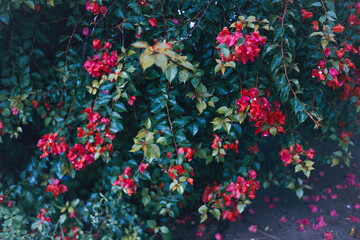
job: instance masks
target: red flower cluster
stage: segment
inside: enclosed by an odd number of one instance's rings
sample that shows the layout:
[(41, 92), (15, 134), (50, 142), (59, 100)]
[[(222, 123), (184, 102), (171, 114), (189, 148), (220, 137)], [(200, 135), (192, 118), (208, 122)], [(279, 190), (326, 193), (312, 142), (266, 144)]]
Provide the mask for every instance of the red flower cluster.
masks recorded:
[(236, 46), (230, 51), (232, 52), (227, 59), (220, 50), (220, 56), (222, 61), (236, 61), (241, 62), (245, 65), (250, 59), (252, 63), (255, 57), (259, 56), (260, 49), (259, 46), (266, 44), (266, 38), (261, 36), (258, 31), (253, 32), (249, 35), (245, 35), (244, 44), (236, 45), (236, 43), (239, 38), (243, 38), (243, 34), (241, 32), (243, 24), (235, 23), (236, 29), (235, 33), (231, 33), (226, 26), (219, 34), (216, 39), (220, 44), (224, 43), (230, 47)]
[[(238, 152), (238, 147), (239, 141), (237, 140), (233, 143), (222, 144), (223, 139), (219, 138), (220, 137), (215, 134), (213, 134), (214, 138), (212, 145), (211, 144), (212, 149), (218, 149), (222, 147), (227, 150), (232, 149), (234, 149), (237, 154)], [(223, 158), (225, 156), (219, 151), (220, 156)]]
[(43, 221), (49, 222), (51, 221), (50, 217), (45, 217), (45, 213), (48, 211), (46, 209), (42, 208), (41, 211), (42, 212), (37, 215), (38, 216), (36, 217), (41, 219), (40, 223), (45, 222)]
[(60, 136), (59, 141), (61, 142), (56, 141), (57, 139), (58, 134), (56, 131), (55, 133), (49, 134), (44, 135), (38, 142), (37, 147), (44, 153), (39, 158), (43, 158), (49, 155), (49, 153), (50, 153), (54, 155), (62, 154), (68, 151), (68, 146), (65, 142), (65, 138)]
[(106, 6), (102, 6), (100, 7), (96, 2), (88, 1), (86, 4), (86, 10), (91, 12), (95, 15), (99, 15), (97, 14), (102, 13), (104, 16), (107, 10), (107, 7)]
[(70, 238), (69, 236), (65, 236), (65, 239), (62, 238), (62, 233), (66, 234), (68, 231), (67, 229), (63, 227), (61, 233), (60, 231), (59, 235), (55, 236), (54, 239), (57, 240), (75, 240), (79, 239), (78, 235), (79, 235), (78, 231), (77, 226), (75, 226), (71, 228), (72, 234), (70, 231)]
[(219, 189), (224, 189), (221, 185), (217, 185), (209, 186), (205, 187), (204, 194), (203, 192), (202, 200), (205, 204), (213, 200), (214, 200), (212, 204), (214, 207), (216, 206), (227, 210), (223, 210), (222, 214), (222, 218), (231, 221), (235, 221), (240, 215), (237, 207), (237, 203), (243, 200), (247, 197), (251, 199), (255, 199), (255, 191), (259, 189), (260, 185), (258, 181), (253, 179), (257, 178), (256, 177), (256, 172), (252, 169), (249, 173), (250, 180), (246, 180), (242, 177), (238, 176), (236, 182), (230, 182), (225, 189), (224, 191)]
[(68, 190), (67, 186), (63, 184), (59, 184), (60, 182), (60, 180), (58, 179), (53, 179), (52, 183), (47, 186), (46, 191), (47, 192), (52, 192), (55, 198), (57, 198), (60, 193), (64, 193), (68, 191)]
[(113, 51), (110, 53), (106, 50), (110, 50), (112, 46), (111, 43), (107, 42), (102, 47), (101, 42), (98, 38), (93, 41), (93, 48), (95, 52), (102, 51), (100, 50), (105, 49), (105, 51), (101, 55), (94, 55), (92, 58), (88, 57), (88, 60), (84, 63), (84, 67), (92, 77), (100, 77), (103, 75), (110, 74), (112, 71), (111, 67), (115, 67), (118, 66), (118, 55), (117, 51)]
[[(100, 117), (102, 116), (98, 113), (94, 112), (92, 106), (86, 109), (81, 113), (87, 113), (89, 122), (85, 129), (81, 128), (78, 128), (78, 138), (93, 136), (95, 140), (95, 143), (91, 142), (86, 143), (85, 147), (81, 144), (75, 144), (69, 151), (67, 155), (68, 159), (76, 170), (79, 170), (85, 166), (90, 164), (94, 162), (94, 156), (97, 152), (102, 153), (106, 150), (112, 153), (113, 149), (111, 142), (106, 144), (106, 138), (113, 141), (115, 134), (110, 131), (109, 123), (109, 119)], [(106, 125), (104, 131), (100, 131), (97, 127), (100, 123), (100, 122)]]
[(294, 161), (297, 163), (301, 162), (300, 156), (302, 155), (306, 155), (308, 159), (313, 159), (315, 151), (312, 149), (311, 148), (307, 151), (305, 151), (301, 145), (297, 144), (296, 143), (296, 147), (294, 146), (290, 146), (290, 148), (288, 150), (284, 148), (281, 149), (280, 156), (282, 161), (285, 162), (285, 166), (286, 166), (294, 162)]
[(341, 138), (344, 142), (345, 144), (349, 144), (351, 136), (352, 137), (353, 137), (353, 133), (351, 131), (346, 133), (347, 132), (343, 131), (341, 133)]
[[(191, 172), (186, 170), (186, 169), (182, 168), (184, 167), (182, 166), (175, 165), (171, 167), (168, 170), (168, 174), (170, 177), (170, 178), (174, 180), (175, 178), (179, 177), (184, 174), (189, 173), (193, 175), (194, 176), (193, 170), (192, 168)], [(188, 181), (190, 179), (189, 177)]]
[[(326, 63), (322, 59), (318, 64), (317, 69), (313, 69), (312, 72), (312, 78), (318, 78), (319, 81), (326, 81), (326, 82), (329, 87), (333, 87), (333, 89), (337, 88), (343, 85), (347, 81), (351, 81), (351, 78), (347, 77), (348, 76), (340, 75), (344, 72), (345, 66), (352, 68), (356, 71), (356, 68), (353, 62), (348, 58), (342, 59), (344, 55), (345, 51), (346, 52), (358, 53), (358, 51), (354, 48), (352, 44), (348, 44), (345, 42), (343, 42), (344, 47), (336, 51), (336, 56), (340, 59), (338, 67), (338, 71), (336, 68), (332, 68), (328, 69), (326, 66)], [(324, 49), (324, 54), (327, 58), (330, 54), (330, 50), (328, 47)], [(328, 73), (325, 75), (326, 70)]]
[(259, 92), (255, 87), (248, 90), (244, 89), (241, 93), (241, 98), (235, 102), (239, 109), (240, 112), (248, 112), (250, 116), (250, 121), (255, 122), (254, 126), (257, 127), (255, 134), (262, 132), (262, 137), (266, 137), (270, 135), (270, 128), (273, 127), (276, 129), (276, 133), (281, 132), (285, 133), (283, 126), (285, 123), (285, 116), (280, 109), (280, 104), (274, 101), (273, 104), (274, 109), (275, 110), (271, 111), (270, 104), (265, 97), (259, 97)]
[(185, 157), (189, 160), (187, 161), (192, 161), (192, 156), (194, 153), (196, 151), (190, 148), (186, 147), (183, 148), (181, 147), (179, 148), (178, 149), (178, 155), (182, 153), (185, 153)]
[(123, 173), (119, 175), (119, 180), (116, 181), (111, 185), (115, 186), (119, 185), (125, 190), (130, 197), (137, 189), (137, 185), (136, 187), (134, 180), (130, 177), (131, 173), (131, 169), (130, 167), (126, 167)]

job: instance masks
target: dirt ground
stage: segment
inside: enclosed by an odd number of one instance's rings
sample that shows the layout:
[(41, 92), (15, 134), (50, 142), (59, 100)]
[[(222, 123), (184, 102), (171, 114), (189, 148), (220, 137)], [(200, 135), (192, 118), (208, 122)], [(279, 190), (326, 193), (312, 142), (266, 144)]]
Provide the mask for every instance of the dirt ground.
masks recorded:
[[(353, 157), (351, 164), (353, 168), (349, 168), (340, 163), (336, 168), (316, 166), (316, 170), (312, 172), (311, 181), (313, 184), (313, 191), (306, 190), (304, 195), (310, 197), (310, 201), (300, 200), (296, 197), (295, 193), (287, 189), (274, 187), (274, 186), (266, 190), (258, 190), (256, 198), (243, 215), (242, 219), (231, 223), (222, 222), (218, 223), (212, 222), (208, 223), (201, 229), (203, 233), (203, 237), (197, 237), (195, 232), (199, 231), (199, 227), (196, 222), (193, 226), (185, 227), (180, 227), (181, 231), (177, 235), (177, 239), (196, 240), (215, 239), (215, 234), (219, 232), (224, 240), (324, 240), (324, 232), (331, 232), (335, 240), (354, 239), (360, 239), (360, 223), (355, 220), (351, 221), (350, 216), (356, 217), (360, 218), (360, 186), (356, 186), (349, 184), (346, 178), (349, 173), (355, 174), (356, 178), (355, 182), (360, 184), (360, 148), (356, 147), (351, 149)], [(305, 225), (305, 231), (298, 231), (300, 226), (296, 220), (308, 218), (310, 225)], [(316, 230), (312, 229), (312, 225), (320, 224), (317, 219), (322, 216), (326, 225)], [(257, 229), (256, 233), (249, 231), (250, 225), (256, 225)], [(331, 216), (330, 212), (335, 210), (339, 216)], [(309, 205), (316, 205), (317, 211), (313, 206), (313, 213), (310, 209)], [(287, 218), (286, 222), (279, 220), (283, 217)], [(360, 147), (360, 141), (358, 140), (355, 145)], [(266, 203), (268, 198), (270, 202)], [(250, 208), (255, 211), (249, 211)]]

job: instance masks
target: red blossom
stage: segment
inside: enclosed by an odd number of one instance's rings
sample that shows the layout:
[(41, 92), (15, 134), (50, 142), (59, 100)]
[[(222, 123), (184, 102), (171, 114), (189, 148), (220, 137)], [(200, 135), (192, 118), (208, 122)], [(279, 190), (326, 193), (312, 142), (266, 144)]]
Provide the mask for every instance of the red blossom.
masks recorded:
[(312, 28), (313, 31), (318, 31), (319, 29), (319, 24), (317, 20), (313, 21), (311, 24), (313, 25)]
[(137, 0), (137, 1), (139, 4), (140, 5), (143, 7), (146, 7), (147, 5), (147, 0)]
[(95, 15), (98, 15), (100, 12), (100, 7), (96, 2), (88, 1), (86, 4), (86, 10), (91, 12)]
[(344, 31), (345, 29), (345, 27), (344, 27), (340, 24), (337, 25), (332, 28), (332, 30), (333, 32), (340, 33)]
[(157, 27), (158, 26), (157, 21), (154, 17), (152, 18), (151, 19), (150, 17), (149, 22), (152, 27)]
[(306, 11), (305, 9), (301, 9), (302, 14), (301, 15), (303, 19), (303, 20), (313, 17), (313, 13), (311, 12)]
[(128, 100), (129, 105), (131, 105), (132, 106), (136, 100), (136, 97), (134, 96), (130, 96), (129, 94), (129, 102)]
[[(8, 200), (7, 204), (8, 206), (8, 208), (12, 208), (13, 204), (12, 200)], [(1, 200), (0, 202), (1, 204)]]
[(111, 185), (116, 186), (120, 185), (127, 193), (130, 197), (137, 189), (137, 187), (133, 179), (131, 177), (130, 179), (131, 172), (131, 168), (127, 167), (126, 167), (123, 173), (119, 175), (119, 180), (116, 181)]
[(46, 209), (42, 208), (41, 211), (42, 212), (37, 215), (38, 216), (36, 217), (41, 219), (40, 223), (45, 222), (43, 221), (49, 222), (51, 221), (50, 217), (45, 217), (45, 213), (48, 211)]
[(0, 204), (5, 200), (6, 196), (4, 195), (0, 195)]
[(46, 191), (47, 192), (52, 192), (55, 198), (57, 198), (60, 193), (64, 193), (68, 191), (68, 190), (67, 186), (63, 185), (64, 184), (60, 184), (59, 185), (60, 181), (59, 179), (52, 179), (52, 183), (47, 186)]
[(323, 51), (324, 55), (327, 57), (331, 54), (330, 48), (329, 47), (325, 47)]
[(142, 163), (141, 163), (139, 167), (139, 171), (142, 173), (144, 173), (147, 168), (148, 168), (149, 164), (147, 162), (146, 164)]

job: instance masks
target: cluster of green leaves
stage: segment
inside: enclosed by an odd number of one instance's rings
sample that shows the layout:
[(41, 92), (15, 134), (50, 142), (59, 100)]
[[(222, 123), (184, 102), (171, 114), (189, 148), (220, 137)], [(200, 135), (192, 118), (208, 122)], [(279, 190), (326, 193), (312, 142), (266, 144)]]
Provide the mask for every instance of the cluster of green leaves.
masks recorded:
[[(232, 181), (238, 176), (247, 176), (249, 168), (261, 172), (259, 180), (264, 188), (272, 184), (291, 188), (299, 197), (307, 187), (291, 167), (284, 168), (279, 156), (280, 149), (300, 142), (317, 150), (314, 168), (320, 161), (334, 165), (343, 160), (349, 163), (348, 143), (340, 138), (338, 122), (345, 121), (347, 132), (356, 128), (356, 114), (353, 102), (340, 103), (338, 95), (341, 90), (334, 90), (311, 78), (311, 71), (323, 57), (322, 47), (335, 43), (325, 39), (331, 28), (339, 23), (346, 25), (349, 14), (354, 11), (345, 7), (355, 2), (324, 0), (325, 6), (319, 0), (291, 1), (286, 0), (220, 1), (205, 0), (149, 1), (143, 7), (136, 1), (96, 1), (108, 8), (107, 14), (95, 16), (85, 10), (85, 0), (26, 1), (0, 1), (0, 57), (3, 61), (0, 70), (0, 120), (4, 125), (0, 154), (5, 157), (0, 159), (0, 195), (6, 195), (5, 201), (0, 204), (0, 238), (39, 239), (64, 234), (60, 229), (78, 226), (80, 239), (146, 239), (160, 234), (164, 238), (171, 238), (167, 219), (179, 217), (187, 209), (194, 210), (195, 203), (200, 201), (204, 187), (214, 182)], [(89, 106), (110, 120), (110, 130), (116, 134), (113, 144), (114, 153), (76, 172), (63, 154), (40, 159), (41, 152), (34, 147), (43, 134), (57, 132), (71, 146), (78, 141), (76, 128), (86, 126), (86, 114), (80, 113)], [(286, 115), (285, 133), (266, 138), (256, 135), (254, 125), (246, 121), (235, 105), (241, 90), (256, 87), (262, 92), (269, 90), (269, 101), (281, 102), (281, 109)], [(248, 64), (234, 63), (225, 64), (219, 61), (216, 38), (221, 29), (240, 19), (246, 20), (248, 29), (257, 29), (268, 39), (258, 59)], [(92, 42), (95, 38), (112, 43), (112, 50), (118, 50), (119, 66), (110, 74), (96, 80), (84, 70), (83, 65), (88, 56), (93, 56)], [(111, 185), (127, 167), (131, 167), (137, 190), (131, 197)], [(212, 150), (213, 131), (226, 142), (233, 143), (238, 139), (239, 153), (228, 151), (223, 159)], [(331, 158), (322, 155), (314, 142), (329, 141), (329, 136), (332, 141), (340, 144), (345, 153), (335, 152)], [(52, 194), (44, 191), (51, 178), (58, 178), (70, 191), (55, 199)], [(309, 20), (302, 20), (301, 12), (303, 8), (314, 13), (314, 17), (328, 29), (314, 35)], [(184, 167), (187, 173), (172, 180), (167, 171), (175, 165)], [(41, 208), (47, 208), (51, 223), (41, 223), (37, 217)], [(191, 162), (182, 154), (177, 154), (178, 148), (190, 148), (195, 150)], [(359, 37), (356, 28), (347, 28), (346, 35), (356, 42)], [(247, 150), (256, 143), (261, 151), (254, 155)], [(137, 171), (141, 162), (150, 164), (144, 173)], [(156, 18), (158, 27), (150, 27), (149, 18)], [(90, 37), (83, 34), (83, 28), (90, 28)], [(130, 96), (137, 96), (132, 106), (128, 102)], [(212, 213), (218, 219), (220, 212), (213, 208)], [(335, 39), (340, 45), (345, 36), (340, 36)], [(195, 180), (193, 186), (186, 181), (191, 177)], [(10, 209), (5, 202), (9, 200), (14, 202)], [(11, 112), (14, 107), (20, 112), (16, 115)], [(77, 218), (69, 218), (74, 210)]]

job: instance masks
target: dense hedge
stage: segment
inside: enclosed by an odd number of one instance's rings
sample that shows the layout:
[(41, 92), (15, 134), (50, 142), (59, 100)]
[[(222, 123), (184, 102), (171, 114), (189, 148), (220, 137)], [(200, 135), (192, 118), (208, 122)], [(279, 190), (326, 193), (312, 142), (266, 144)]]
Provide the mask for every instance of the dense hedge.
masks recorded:
[[(170, 240), (173, 230), (171, 218), (182, 218), (190, 212), (197, 212), (201, 222), (211, 217), (234, 221), (256, 196), (256, 190), (267, 187), (271, 184), (290, 188), (300, 197), (309, 186), (302, 179), (321, 163), (336, 165), (343, 160), (349, 167), (351, 154), (348, 150), (352, 135), (358, 132), (356, 113), (360, 108), (359, 63), (360, 3), (349, 1), (313, 0), (257, 0), (251, 1), (177, 0), (88, 1), (80, 0), (0, 0), (0, 112), (0, 225), (0, 238), (33, 239), (143, 239), (161, 237)], [(324, 155), (317, 146), (323, 141), (338, 144), (342, 150)]]

